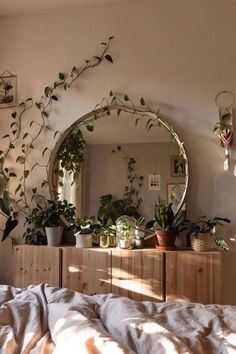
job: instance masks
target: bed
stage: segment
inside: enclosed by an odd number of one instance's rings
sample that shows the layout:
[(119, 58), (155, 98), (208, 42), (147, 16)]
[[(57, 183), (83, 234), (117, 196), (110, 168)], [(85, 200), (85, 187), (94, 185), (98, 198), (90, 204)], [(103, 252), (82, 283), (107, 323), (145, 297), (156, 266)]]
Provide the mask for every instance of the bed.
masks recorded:
[(5, 285), (0, 285), (0, 354), (26, 353), (35, 354), (47, 354), (51, 353), (60, 354), (151, 354), (163, 353), (168, 354), (176, 353), (193, 354), (236, 354), (236, 307), (232, 306), (169, 302), (163, 303), (147, 302), (138, 302), (112, 294), (88, 296), (66, 289), (50, 287), (46, 283), (21, 289)]

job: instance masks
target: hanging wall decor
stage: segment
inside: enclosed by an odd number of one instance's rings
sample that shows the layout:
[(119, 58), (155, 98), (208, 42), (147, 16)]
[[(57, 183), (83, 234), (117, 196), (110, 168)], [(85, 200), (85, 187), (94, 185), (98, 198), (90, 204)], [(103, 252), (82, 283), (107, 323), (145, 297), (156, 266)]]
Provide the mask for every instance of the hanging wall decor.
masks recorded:
[(9, 70), (5, 70), (0, 76), (0, 108), (6, 108), (14, 106), (16, 106), (16, 91), (17, 79), (16, 75), (13, 75)]
[(219, 121), (215, 125), (214, 131), (219, 135), (221, 145), (225, 150), (224, 170), (227, 171), (230, 167), (230, 156), (229, 149), (233, 142), (233, 112), (232, 108), (234, 103), (235, 98), (232, 92), (228, 91), (220, 91), (215, 98), (215, 102), (219, 109)]

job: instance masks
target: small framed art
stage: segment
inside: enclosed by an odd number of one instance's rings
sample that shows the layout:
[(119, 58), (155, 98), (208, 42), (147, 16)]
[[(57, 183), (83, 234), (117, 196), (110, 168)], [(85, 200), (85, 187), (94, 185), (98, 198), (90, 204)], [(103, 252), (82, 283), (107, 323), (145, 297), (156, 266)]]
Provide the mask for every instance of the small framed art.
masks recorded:
[(185, 176), (185, 161), (182, 157), (177, 155), (178, 156), (171, 156), (171, 176), (174, 177), (181, 177)]
[(16, 92), (17, 78), (16, 76), (11, 74), (7, 69), (5, 72), (0, 75), (0, 108), (6, 108), (14, 106), (16, 106)]

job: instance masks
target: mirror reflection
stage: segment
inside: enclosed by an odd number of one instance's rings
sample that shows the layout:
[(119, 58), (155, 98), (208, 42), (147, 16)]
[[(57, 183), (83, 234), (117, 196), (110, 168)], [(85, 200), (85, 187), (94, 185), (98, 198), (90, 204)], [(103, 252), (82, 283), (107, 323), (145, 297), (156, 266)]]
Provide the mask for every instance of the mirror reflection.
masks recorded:
[[(51, 191), (58, 193), (61, 199), (66, 199), (76, 205), (77, 217), (97, 216), (115, 221), (122, 215), (134, 216), (136, 218), (143, 217), (148, 221), (153, 215), (153, 206), (159, 195), (168, 202), (174, 197), (174, 211), (178, 211), (184, 199), (188, 182), (187, 159), (181, 143), (178, 137), (170, 127), (165, 122), (149, 129), (151, 119), (149, 114), (142, 116), (139, 120), (131, 112), (120, 109), (110, 109), (109, 115), (103, 114), (94, 120), (94, 111), (74, 123), (63, 135), (59, 141), (51, 157), (50, 179)], [(74, 167), (80, 165), (79, 170)]]

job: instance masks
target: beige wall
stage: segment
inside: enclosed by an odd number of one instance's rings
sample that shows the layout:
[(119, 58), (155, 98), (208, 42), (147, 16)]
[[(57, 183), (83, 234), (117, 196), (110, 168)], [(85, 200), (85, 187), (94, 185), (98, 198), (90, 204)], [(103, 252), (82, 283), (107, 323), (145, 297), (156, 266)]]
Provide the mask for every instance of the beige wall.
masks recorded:
[[(55, 80), (59, 71), (67, 72), (71, 67), (78, 64), (84, 59), (96, 53), (97, 44), (109, 35), (116, 36), (111, 51), (115, 61), (114, 65), (104, 64), (81, 78), (80, 85), (63, 96), (50, 119), (51, 124), (57, 129), (63, 130), (77, 118), (94, 108), (95, 104), (111, 90), (121, 93), (127, 93), (138, 100), (142, 96), (155, 108), (161, 107), (162, 113), (166, 115), (184, 141), (189, 155), (191, 176), (187, 200), (188, 204), (189, 216), (194, 217), (202, 214), (226, 216), (232, 219), (232, 225), (224, 231), (229, 237), (234, 235), (236, 227), (235, 211), (236, 199), (236, 177), (223, 171), (223, 158), (224, 152), (212, 132), (212, 128), (218, 115), (214, 100), (216, 93), (224, 89), (232, 90), (236, 94), (235, 66), (236, 60), (236, 41), (235, 32), (236, 4), (235, 0), (178, 0), (133, 0), (121, 2), (83, 7), (74, 11), (70, 10), (59, 13), (0, 19), (0, 37), (1, 49), (0, 72), (8, 69), (18, 75), (18, 91), (19, 101), (29, 96), (40, 97), (44, 87)], [(231, 242), (232, 251), (224, 256), (223, 279), (223, 288), (224, 302), (236, 304), (235, 292), (236, 264), (235, 243)], [(10, 241), (0, 245), (0, 282), (10, 282), (12, 262)], [(9, 121), (9, 110), (1, 110), (0, 135), (8, 129)], [(19, 227), (15, 234), (21, 241), (22, 231)], [(52, 144), (46, 135), (43, 144)], [(34, 183), (38, 184), (36, 175)], [(233, 159), (236, 150), (233, 148)]]

